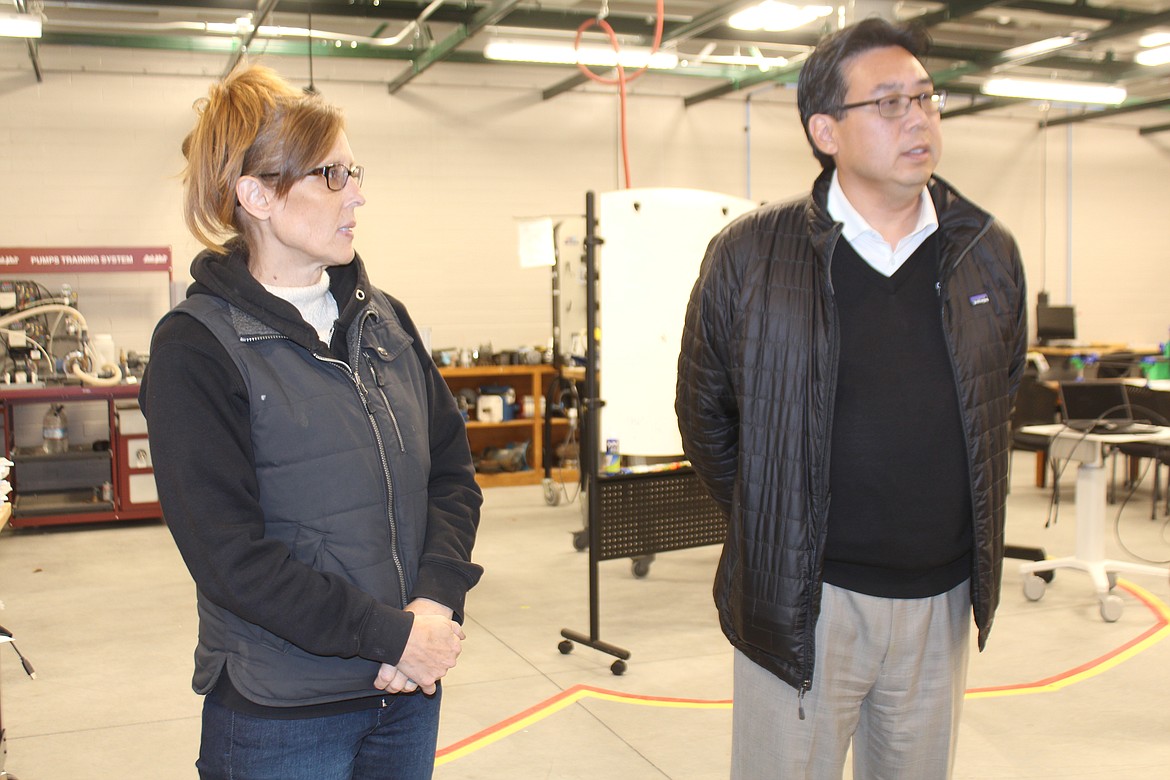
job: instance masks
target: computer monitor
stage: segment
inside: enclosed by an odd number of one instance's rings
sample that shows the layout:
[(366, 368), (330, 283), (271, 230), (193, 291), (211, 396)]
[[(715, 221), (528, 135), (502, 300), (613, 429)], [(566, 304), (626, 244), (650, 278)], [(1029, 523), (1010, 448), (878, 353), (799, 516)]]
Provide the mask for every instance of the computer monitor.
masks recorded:
[(1053, 340), (1075, 340), (1076, 336), (1075, 317), (1075, 308), (1071, 306), (1055, 306), (1044, 304), (1038, 304), (1036, 308), (1036, 322), (1037, 340), (1039, 344), (1045, 344)]

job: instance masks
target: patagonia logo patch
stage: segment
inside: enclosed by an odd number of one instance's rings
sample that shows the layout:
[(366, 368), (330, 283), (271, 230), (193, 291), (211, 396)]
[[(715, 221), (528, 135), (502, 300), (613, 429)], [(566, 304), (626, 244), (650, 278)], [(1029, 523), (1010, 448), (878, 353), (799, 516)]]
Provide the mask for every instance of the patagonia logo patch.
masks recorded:
[(976, 306), (989, 303), (991, 299), (987, 293), (980, 293), (969, 297), (969, 300), (972, 306)]

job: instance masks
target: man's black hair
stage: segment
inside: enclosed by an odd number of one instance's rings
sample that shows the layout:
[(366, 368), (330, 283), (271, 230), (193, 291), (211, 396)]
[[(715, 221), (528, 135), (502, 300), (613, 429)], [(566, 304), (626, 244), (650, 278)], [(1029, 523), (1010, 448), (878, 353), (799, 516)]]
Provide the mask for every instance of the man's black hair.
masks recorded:
[(921, 60), (931, 40), (923, 27), (911, 25), (896, 25), (879, 18), (869, 18), (832, 33), (821, 40), (803, 66), (798, 80), (797, 103), (803, 128), (815, 155), (826, 171), (834, 166), (833, 159), (818, 150), (809, 132), (809, 119), (815, 114), (827, 114), (840, 118), (843, 114), (838, 108), (844, 103), (848, 86), (845, 82), (843, 67), (849, 59), (872, 49), (899, 46)]

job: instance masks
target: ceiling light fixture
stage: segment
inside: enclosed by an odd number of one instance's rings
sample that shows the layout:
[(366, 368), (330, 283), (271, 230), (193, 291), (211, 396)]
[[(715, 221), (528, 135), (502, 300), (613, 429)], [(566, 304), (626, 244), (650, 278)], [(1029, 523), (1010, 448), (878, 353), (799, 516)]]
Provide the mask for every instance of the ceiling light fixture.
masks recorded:
[(1005, 50), (999, 56), (1004, 60), (1017, 61), (1036, 58), (1041, 55), (1074, 45), (1084, 38), (1084, 35), (1071, 35), (1044, 39)]
[(1152, 48), (1136, 53), (1134, 59), (1136, 63), (1146, 66), (1156, 66), (1170, 63), (1170, 44), (1156, 48)]
[(832, 6), (814, 5), (801, 6), (770, 0), (764, 0), (760, 4), (743, 10), (731, 16), (727, 24), (733, 28), (743, 30), (762, 30), (772, 32), (792, 30), (803, 26), (831, 14), (833, 10)]
[(7, 12), (0, 11), (0, 37), (29, 38), (42, 38), (42, 21), (40, 17), (25, 13)]
[(484, 49), (484, 56), (489, 60), (557, 64), (579, 64), (603, 67), (614, 67), (620, 63), (625, 68), (641, 68), (647, 66), (653, 69), (668, 70), (676, 68), (679, 62), (678, 56), (672, 52), (660, 51), (652, 53), (646, 48), (622, 48), (619, 53), (610, 46), (592, 45), (583, 45), (576, 49), (571, 44), (505, 39), (490, 40)]
[(985, 94), (999, 96), (1053, 101), (1059, 102), (1103, 104), (1116, 105), (1125, 100), (1127, 94), (1124, 88), (1115, 86), (1089, 83), (1048, 80), (1031, 80), (1011, 78), (992, 78), (982, 84), (981, 91)]
[(1159, 47), (1170, 44), (1170, 33), (1166, 32), (1157, 32), (1144, 35), (1139, 40), (1139, 45), (1145, 48)]
[(729, 55), (714, 55), (710, 54), (705, 56), (697, 55), (688, 64), (701, 65), (707, 64), (716, 65), (755, 67), (765, 72), (773, 68), (785, 67), (789, 62), (788, 58), (781, 57), (769, 57), (761, 55), (743, 55), (739, 54)]

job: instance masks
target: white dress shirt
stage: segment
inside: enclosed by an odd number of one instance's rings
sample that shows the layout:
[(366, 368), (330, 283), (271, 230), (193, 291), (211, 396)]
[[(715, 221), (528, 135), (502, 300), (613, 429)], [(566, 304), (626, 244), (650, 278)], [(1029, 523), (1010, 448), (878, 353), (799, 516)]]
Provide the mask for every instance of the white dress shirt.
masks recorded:
[(861, 258), (877, 271), (887, 277), (892, 276), (902, 265), (938, 227), (937, 215), (926, 187), (922, 189), (918, 220), (913, 230), (892, 248), (875, 228), (871, 226), (850, 203), (840, 186), (837, 171), (834, 170), (827, 199), (827, 209), (831, 217), (844, 225), (842, 236), (846, 239)]

